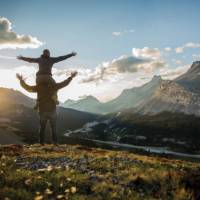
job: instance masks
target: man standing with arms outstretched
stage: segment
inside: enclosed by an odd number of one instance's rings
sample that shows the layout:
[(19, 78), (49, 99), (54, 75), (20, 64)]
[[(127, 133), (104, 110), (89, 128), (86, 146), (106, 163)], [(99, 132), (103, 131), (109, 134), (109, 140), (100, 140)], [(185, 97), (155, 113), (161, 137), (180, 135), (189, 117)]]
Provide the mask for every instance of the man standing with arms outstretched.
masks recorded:
[(37, 85), (33, 86), (28, 85), (25, 81), (22, 75), (17, 74), (17, 78), (18, 78), (22, 87), (29, 92), (33, 92), (37, 93), (38, 99), (38, 108), (40, 120), (40, 131), (39, 129), (40, 139), (39, 141), (43, 146), (44, 142), (45, 134), (45, 130), (48, 120), (50, 124), (52, 132), (52, 139), (54, 144), (57, 144), (58, 142), (56, 130), (56, 122), (57, 118), (56, 107), (56, 102), (52, 99), (52, 95), (58, 91), (60, 89), (67, 86), (77, 74), (77, 72), (72, 72), (70, 77), (63, 81), (59, 83), (51, 83), (45, 84), (47, 83), (41, 83)]
[[(20, 56), (17, 57), (17, 59), (25, 61), (32, 63), (36, 63), (39, 65), (39, 69), (37, 73), (36, 74), (36, 84), (38, 85), (41, 83), (55, 83), (55, 81), (52, 77), (52, 68), (55, 63), (62, 61), (69, 58), (77, 55), (77, 53), (73, 52), (69, 54), (63, 56), (55, 57), (50, 57), (50, 52), (48, 49), (44, 49), (43, 52), (43, 54), (38, 58), (32, 58)], [(51, 95), (53, 95), (56, 102), (58, 105), (57, 96), (58, 95), (53, 94)], [(36, 105), (36, 108), (38, 108), (38, 105)]]

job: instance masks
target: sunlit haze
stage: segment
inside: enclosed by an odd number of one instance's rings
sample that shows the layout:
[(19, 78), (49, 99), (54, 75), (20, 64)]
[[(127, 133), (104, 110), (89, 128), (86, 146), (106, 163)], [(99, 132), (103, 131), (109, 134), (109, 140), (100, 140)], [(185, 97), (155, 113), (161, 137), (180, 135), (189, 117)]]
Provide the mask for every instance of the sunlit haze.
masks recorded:
[(108, 1), (79, 0), (71, 1), (61, 0), (57, 1), (45, 0), (27, 1), (23, 0), (15, 1), (8, 0), (1, 3), (0, 10), (0, 86), (19, 90), (28, 96), (35, 97), (35, 95), (27, 93), (20, 86), (15, 76), (16, 72), (26, 76), (28, 83), (35, 85), (35, 74), (38, 68), (37, 64), (30, 64), (16, 59), (16, 56), (21, 55), (29, 57), (39, 57), (42, 53), (43, 49), (49, 48), (52, 56), (56, 56), (65, 55), (73, 51), (78, 52), (77, 56), (68, 59), (55, 65), (53, 71), (53, 76), (57, 82), (64, 80), (69, 75), (71, 71), (77, 70), (79, 74), (70, 85), (59, 92), (59, 97), (60, 101), (64, 101), (68, 99), (77, 99), (86, 95), (92, 95), (104, 102), (114, 98), (121, 93), (124, 89), (139, 86), (151, 80), (154, 75), (160, 75), (165, 79), (173, 79), (186, 71), (194, 60), (200, 60), (199, 19), (200, 15), (199, 13), (200, 1), (174, 0), (163, 1), (157, 0), (130, 0)]

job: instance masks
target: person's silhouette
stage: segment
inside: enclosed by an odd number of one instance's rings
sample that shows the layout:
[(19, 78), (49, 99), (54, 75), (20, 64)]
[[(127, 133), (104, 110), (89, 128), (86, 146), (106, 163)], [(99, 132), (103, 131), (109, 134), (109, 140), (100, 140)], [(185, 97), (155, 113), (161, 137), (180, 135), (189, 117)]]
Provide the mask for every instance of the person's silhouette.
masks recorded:
[[(56, 63), (77, 55), (77, 53), (73, 52), (69, 54), (63, 56), (55, 57), (50, 57), (50, 52), (48, 49), (44, 49), (46, 50), (43, 50), (43, 54), (38, 58), (32, 58), (20, 56), (17, 57), (17, 59), (25, 61), (32, 63), (36, 63), (39, 65), (39, 69), (37, 73), (36, 74), (36, 83), (37, 85), (41, 83), (41, 84), (50, 83), (55, 83), (55, 81), (52, 77), (52, 68), (55, 63)], [(57, 98), (56, 94), (53, 94), (53, 98), (54, 98), (57, 104), (58, 104)], [(37, 105), (34, 107), (37, 108)]]
[(16, 74), (16, 75), (20, 82), (20, 84), (23, 88), (29, 92), (33, 92), (37, 93), (38, 108), (40, 120), (40, 128), (39, 132), (40, 136), (40, 141), (39, 139), (40, 144), (44, 144), (45, 130), (47, 122), (49, 121), (51, 126), (53, 143), (56, 144), (58, 143), (56, 131), (56, 120), (57, 116), (56, 111), (56, 101), (51, 98), (53, 94), (57, 93), (58, 90), (64, 87), (66, 87), (77, 74), (77, 72), (73, 72), (70, 77), (63, 81), (58, 83), (53, 83), (49, 82), (48, 84), (44, 83), (32, 86), (28, 85), (25, 81), (23, 76), (18, 74)]

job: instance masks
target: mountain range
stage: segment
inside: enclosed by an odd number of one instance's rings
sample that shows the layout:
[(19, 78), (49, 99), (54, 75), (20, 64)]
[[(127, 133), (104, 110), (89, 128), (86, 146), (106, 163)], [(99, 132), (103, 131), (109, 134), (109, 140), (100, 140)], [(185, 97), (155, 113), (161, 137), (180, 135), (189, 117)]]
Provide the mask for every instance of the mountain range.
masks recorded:
[(159, 76), (154, 76), (151, 81), (145, 84), (140, 87), (135, 87), (131, 89), (126, 89), (116, 98), (112, 100), (105, 103), (102, 103), (95, 98), (96, 97), (89, 96), (77, 101), (68, 100), (62, 105), (65, 107), (71, 108), (83, 111), (101, 114), (106, 114), (116, 112), (120, 112), (127, 109), (144, 114), (154, 114), (159, 113), (164, 111), (177, 112), (182, 112), (188, 114), (200, 115), (200, 61), (195, 61), (192, 65), (188, 71), (182, 75), (173, 80), (164, 80)]
[(116, 98), (108, 102), (104, 103), (100, 102), (99, 100), (92, 96), (87, 96), (77, 101), (69, 100), (66, 101), (61, 105), (67, 108), (77, 109), (78, 110), (95, 113), (102, 114), (106, 114), (114, 112), (117, 112), (121, 110), (135, 107), (145, 100), (145, 99), (150, 98), (153, 94), (153, 93), (159, 86), (159, 85), (162, 81), (161, 77), (159, 76), (154, 76), (152, 80), (148, 83), (140, 87), (135, 87), (131, 89), (126, 89)]

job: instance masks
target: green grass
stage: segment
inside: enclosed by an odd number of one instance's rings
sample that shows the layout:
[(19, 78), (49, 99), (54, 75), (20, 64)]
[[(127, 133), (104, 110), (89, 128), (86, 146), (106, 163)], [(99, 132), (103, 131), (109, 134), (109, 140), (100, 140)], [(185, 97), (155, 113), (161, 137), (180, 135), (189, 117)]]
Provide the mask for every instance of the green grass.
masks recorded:
[[(81, 146), (61, 145), (57, 147), (49, 145), (42, 146), (38, 145), (26, 146), (18, 146), (13, 145), (9, 146), (0, 146), (0, 199), (11, 200), (51, 199), (94, 200), (103, 199), (101, 200), (113, 199), (117, 200), (126, 199), (154, 199), (179, 200), (198, 199), (200, 184), (200, 163), (149, 156), (144, 156), (124, 151), (113, 151), (91, 148), (86, 148)], [(48, 164), (44, 167), (39, 165), (41, 164)], [(33, 167), (36, 162), (37, 166)]]

